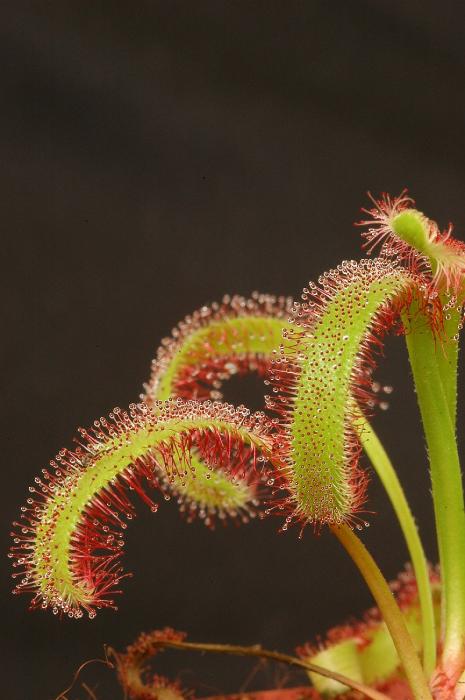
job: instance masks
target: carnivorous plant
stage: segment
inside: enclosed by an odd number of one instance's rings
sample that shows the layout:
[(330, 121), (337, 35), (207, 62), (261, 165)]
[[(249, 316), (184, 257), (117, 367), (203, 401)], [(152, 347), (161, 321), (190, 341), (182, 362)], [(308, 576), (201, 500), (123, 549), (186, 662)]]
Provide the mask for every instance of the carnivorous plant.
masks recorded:
[[(304, 288), (300, 301), (256, 293), (249, 299), (234, 295), (197, 311), (180, 323), (159, 348), (141, 400), (125, 410), (117, 408), (78, 433), (74, 449), (62, 449), (36, 479), (13, 531), (12, 559), (17, 593), (30, 593), (32, 608), (50, 609), (55, 614), (72, 618), (94, 617), (99, 610), (115, 607), (115, 597), (126, 574), (121, 564), (125, 529), (135, 513), (134, 495), (156, 512), (159, 500), (174, 498), (188, 521), (199, 517), (211, 528), (217, 519), (246, 522), (251, 518), (277, 514), (281, 531), (331, 530), (358, 568), (377, 605), (362, 620), (331, 629), (324, 643), (301, 645), (295, 658), (259, 648), (187, 642), (183, 634), (167, 629), (144, 634), (124, 653), (111, 652), (123, 687), (130, 698), (180, 699), (187, 696), (179, 684), (158, 676), (147, 678), (146, 661), (166, 646), (266, 657), (303, 668), (308, 672), (308, 686), (255, 693), (256, 698), (323, 698), (349, 694), (368, 697), (461, 700), (465, 695), (465, 518), (463, 488), (456, 437), (458, 348), (465, 298), (465, 245), (414, 207), (414, 202), (405, 192), (395, 199), (385, 194), (367, 210), (361, 223), (365, 259), (343, 262)], [(386, 402), (374, 374), (385, 334), (392, 331), (405, 338), (427, 446), (439, 557), (437, 569), (427, 563), (417, 526), (394, 467), (369, 421), (374, 410)], [(357, 533), (364, 530), (368, 479), (359, 457), (364, 450), (392, 503), (409, 552), (410, 565), (390, 586)], [(221, 387), (231, 376), (255, 371), (264, 377), (267, 390), (264, 411), (253, 413), (244, 406), (234, 407), (222, 401)]]

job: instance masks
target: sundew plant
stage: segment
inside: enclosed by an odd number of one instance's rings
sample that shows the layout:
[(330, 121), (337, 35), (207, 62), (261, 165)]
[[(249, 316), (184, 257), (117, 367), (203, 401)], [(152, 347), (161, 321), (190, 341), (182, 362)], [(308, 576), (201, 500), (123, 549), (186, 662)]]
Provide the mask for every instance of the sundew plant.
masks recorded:
[[(73, 449), (63, 449), (38, 476), (14, 526), (11, 554), (16, 593), (28, 593), (32, 606), (74, 619), (94, 616), (104, 608), (116, 609), (115, 598), (124, 588), (123, 550), (125, 529), (134, 516), (137, 497), (156, 513), (159, 501), (175, 499), (188, 522), (199, 517), (212, 529), (218, 520), (247, 523), (251, 518), (277, 515), (278, 529), (301, 534), (329, 529), (350, 556), (377, 604), (362, 620), (331, 629), (324, 642), (303, 644), (293, 657), (260, 648), (187, 642), (184, 634), (167, 629), (144, 634), (123, 653), (111, 652), (126, 698), (174, 700), (193, 696), (178, 683), (148, 672), (147, 661), (163, 648), (172, 647), (264, 657), (306, 669), (308, 681), (303, 687), (254, 693), (257, 698), (316, 699), (338, 696), (427, 700), (462, 700), (465, 695), (465, 520), (462, 478), (456, 441), (458, 348), (465, 303), (465, 245), (413, 207), (415, 202), (404, 193), (395, 199), (385, 195), (365, 211), (361, 225), (364, 256), (360, 261), (345, 261), (305, 287), (299, 301), (255, 293), (250, 299), (229, 296), (186, 317), (160, 345), (140, 402), (96, 420), (89, 429), (79, 429)], [(418, 529), (394, 467), (369, 422), (374, 410), (384, 406), (389, 387), (381, 388), (374, 374), (388, 331), (403, 336), (406, 343), (427, 446), (439, 557), (437, 568), (427, 563)], [(367, 474), (360, 461), (364, 451), (390, 499), (409, 551), (410, 563), (396, 582), (388, 584), (358, 534), (364, 527), (367, 507)], [(264, 411), (255, 413), (222, 402), (221, 386), (233, 375), (259, 372), (267, 386)]]

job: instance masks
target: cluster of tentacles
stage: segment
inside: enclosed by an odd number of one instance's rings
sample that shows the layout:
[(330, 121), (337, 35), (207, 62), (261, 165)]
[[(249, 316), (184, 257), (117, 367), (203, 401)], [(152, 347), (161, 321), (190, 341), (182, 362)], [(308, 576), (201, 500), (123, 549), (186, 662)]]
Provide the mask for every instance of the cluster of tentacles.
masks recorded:
[(437, 223), (414, 208), (415, 201), (404, 190), (400, 196), (394, 198), (385, 193), (379, 200), (373, 200), (373, 208), (361, 210), (370, 218), (360, 221), (357, 225), (368, 228), (361, 234), (365, 241), (363, 247), (369, 256), (377, 247), (381, 256), (396, 260), (413, 272), (424, 275), (424, 280), (428, 286), (428, 295), (432, 296), (436, 292), (446, 290), (459, 297), (465, 271), (465, 243), (452, 237), (452, 223), (442, 232)]

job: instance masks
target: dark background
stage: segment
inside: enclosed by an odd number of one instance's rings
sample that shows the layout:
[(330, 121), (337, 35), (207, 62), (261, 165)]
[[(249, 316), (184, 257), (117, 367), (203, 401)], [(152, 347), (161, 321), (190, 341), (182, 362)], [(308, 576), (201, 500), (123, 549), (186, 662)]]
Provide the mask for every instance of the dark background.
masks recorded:
[[(76, 427), (137, 398), (159, 341), (187, 313), (227, 292), (248, 294), (255, 289), (297, 296), (305, 283), (344, 258), (360, 257), (358, 234), (352, 224), (367, 201), (366, 190), (398, 192), (407, 186), (425, 211), (445, 226), (452, 219), (461, 237), (465, 228), (464, 31), (457, 4), (394, 0), (314, 2), (141, 1), (137, 2), (3, 2), (0, 22), (1, 108), (0, 112), (3, 315), (2, 520), (2, 696), (14, 699), (52, 700), (66, 686), (81, 661), (101, 655), (104, 642), (121, 649), (142, 630), (169, 625), (189, 631), (192, 640), (256, 643), (286, 651), (372, 603), (350, 561), (330, 537), (278, 535), (276, 520), (210, 533), (200, 524), (184, 525), (172, 504), (164, 504), (156, 517), (142, 507), (128, 534), (126, 564), (136, 575), (125, 584), (119, 613), (103, 612), (93, 621), (60, 621), (48, 613), (27, 613), (27, 599), (9, 596), (8, 531), (35, 475), (63, 445), (69, 445)], [(425, 456), (402, 340), (392, 339), (379, 376), (396, 387), (389, 412), (377, 417), (376, 424), (399, 468), (431, 557), (436, 558)], [(389, 506), (373, 478), (370, 505), (377, 513), (363, 536), (390, 578), (400, 569), (407, 556)], [(172, 653), (158, 669), (182, 669), (187, 686), (195, 674), (209, 687), (197, 686), (198, 694), (239, 688), (249, 667), (231, 659), (186, 657)], [(82, 675), (102, 700), (119, 697), (110, 672), (102, 668)], [(228, 387), (227, 398), (261, 406), (261, 388), (252, 382)], [(69, 698), (88, 698), (79, 682)]]

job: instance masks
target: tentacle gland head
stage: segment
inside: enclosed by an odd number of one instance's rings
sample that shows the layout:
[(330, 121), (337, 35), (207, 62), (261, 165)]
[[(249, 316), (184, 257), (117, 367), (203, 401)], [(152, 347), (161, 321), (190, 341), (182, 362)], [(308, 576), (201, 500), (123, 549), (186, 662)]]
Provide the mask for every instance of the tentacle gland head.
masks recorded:
[(12, 534), (14, 542), (10, 555), (15, 569), (14, 578), (18, 580), (15, 591), (32, 593), (32, 607), (52, 608), (55, 613), (62, 611), (73, 617), (81, 617), (86, 610), (92, 618), (99, 607), (114, 607), (114, 595), (124, 574), (120, 563), (126, 522), (134, 517), (135, 509), (130, 497), (131, 490), (156, 511), (158, 506), (146, 492), (151, 487), (165, 491), (165, 485), (176, 479), (179, 490), (195, 477), (197, 466), (192, 454), (199, 455), (204, 470), (212, 470), (211, 479), (221, 467), (229, 472), (228, 491), (218, 503), (218, 488), (214, 486), (212, 499), (208, 493), (208, 474), (202, 472), (204, 509), (203, 517), (212, 518), (216, 512), (221, 516), (248, 517), (253, 513), (254, 481), (258, 480), (257, 462), (265, 460), (270, 455), (272, 423), (261, 413), (251, 415), (247, 409), (218, 403), (174, 400), (155, 404), (152, 411), (146, 404), (132, 404), (128, 412), (114, 409), (108, 419), (100, 418), (90, 430), (81, 429), (75, 450), (63, 449), (30, 488), (30, 495)]
[(374, 207), (362, 210), (370, 217), (357, 224), (369, 227), (362, 235), (365, 240), (364, 248), (370, 253), (379, 246), (383, 255), (396, 258), (414, 272), (425, 271), (430, 275), (430, 291), (447, 291), (453, 294), (463, 296), (464, 292), (465, 258), (465, 244), (452, 236), (452, 225), (442, 232), (437, 223), (414, 208), (415, 201), (404, 192), (394, 199), (385, 193), (379, 200), (372, 199)]
[(164, 339), (153, 362), (150, 381), (145, 385), (145, 400), (149, 403), (174, 396), (190, 399), (221, 399), (221, 384), (235, 374), (242, 374), (254, 371), (264, 374), (269, 364), (272, 350), (280, 345), (282, 328), (286, 325), (292, 306), (292, 299), (254, 293), (250, 299), (239, 296), (225, 296), (222, 302), (203, 307), (181, 321), (173, 331), (171, 337)]
[(274, 395), (269, 400), (269, 406), (282, 416), (282, 432), (278, 435), (276, 450), (284, 466), (277, 470), (277, 486), (284, 487), (289, 494), (280, 505), (288, 512), (285, 527), (294, 520), (315, 525), (350, 523), (355, 522), (365, 500), (367, 477), (359, 467), (360, 442), (354, 428), (354, 420), (359, 407), (369, 409), (374, 403), (372, 380), (376, 351), (382, 348), (382, 334), (393, 325), (417, 287), (416, 278), (387, 260), (377, 259), (343, 263), (336, 269), (324, 274), (317, 285), (313, 283), (303, 293), (303, 303), (296, 305), (293, 314), (293, 328), (285, 333), (288, 345), (282, 348), (269, 373)]

